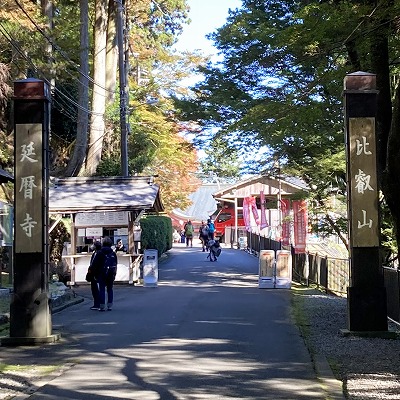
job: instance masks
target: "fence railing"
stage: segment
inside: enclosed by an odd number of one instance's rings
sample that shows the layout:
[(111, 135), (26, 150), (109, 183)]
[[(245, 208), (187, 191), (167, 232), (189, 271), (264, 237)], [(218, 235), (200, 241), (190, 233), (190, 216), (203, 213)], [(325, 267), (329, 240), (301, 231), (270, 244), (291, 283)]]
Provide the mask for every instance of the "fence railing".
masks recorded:
[(301, 282), (305, 281), (306, 285), (312, 283), (326, 291), (340, 295), (345, 295), (349, 284), (349, 266), (348, 259), (329, 257), (311, 253), (299, 254), (295, 254), (292, 251), (293, 269), (293, 277), (296, 278)]

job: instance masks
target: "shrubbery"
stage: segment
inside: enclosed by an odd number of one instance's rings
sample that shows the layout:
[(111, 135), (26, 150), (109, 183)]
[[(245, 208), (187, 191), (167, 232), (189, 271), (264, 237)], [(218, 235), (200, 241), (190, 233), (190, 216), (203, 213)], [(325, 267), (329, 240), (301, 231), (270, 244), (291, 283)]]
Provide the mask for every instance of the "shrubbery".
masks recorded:
[(168, 250), (172, 248), (172, 222), (169, 217), (161, 216), (146, 216), (140, 220), (141, 230), (142, 228), (141, 240), (141, 244), (142, 250), (149, 249), (156, 249), (158, 252), (158, 256), (159, 256)]

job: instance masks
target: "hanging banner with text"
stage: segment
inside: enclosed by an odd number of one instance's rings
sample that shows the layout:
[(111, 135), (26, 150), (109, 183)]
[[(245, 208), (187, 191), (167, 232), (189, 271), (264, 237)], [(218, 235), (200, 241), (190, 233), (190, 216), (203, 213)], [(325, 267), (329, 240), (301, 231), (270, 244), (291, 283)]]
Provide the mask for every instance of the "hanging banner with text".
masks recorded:
[(371, 117), (369, 118), (349, 118), (350, 161), (349, 170), (351, 205), (351, 225), (350, 240), (353, 247), (379, 247), (378, 198), (377, 172), (376, 159), (375, 118)]
[(281, 202), (282, 227), (282, 244), (285, 245), (289, 245), (290, 243), (290, 222), (288, 216), (289, 218), (290, 212), (290, 200), (288, 199), (282, 199)]
[(264, 229), (264, 228), (268, 227), (268, 223), (266, 218), (265, 201), (265, 197), (264, 192), (262, 189), (260, 192), (260, 229)]
[(256, 204), (256, 198), (252, 196), (248, 196), (243, 199), (243, 217), (246, 228), (246, 230), (250, 233), (252, 224), (251, 219), (251, 215), (253, 215), (255, 225), (259, 225), (260, 221)]
[(306, 251), (307, 227), (308, 222), (307, 207), (307, 202), (304, 200), (297, 200), (292, 202), (293, 211), (294, 219), (294, 245), (296, 254), (305, 253)]

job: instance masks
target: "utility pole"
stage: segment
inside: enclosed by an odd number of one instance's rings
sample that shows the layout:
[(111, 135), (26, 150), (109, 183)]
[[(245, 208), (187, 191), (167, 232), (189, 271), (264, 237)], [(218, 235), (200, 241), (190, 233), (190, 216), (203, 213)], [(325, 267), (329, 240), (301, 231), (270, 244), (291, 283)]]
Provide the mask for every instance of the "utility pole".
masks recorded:
[(114, 0), (117, 4), (117, 38), (119, 54), (119, 75), (120, 97), (120, 120), (121, 142), (121, 174), (124, 178), (129, 176), (128, 165), (128, 135), (127, 112), (128, 97), (127, 84), (127, 63), (128, 57), (125, 52), (124, 27), (125, 29), (124, 19), (124, 0)]

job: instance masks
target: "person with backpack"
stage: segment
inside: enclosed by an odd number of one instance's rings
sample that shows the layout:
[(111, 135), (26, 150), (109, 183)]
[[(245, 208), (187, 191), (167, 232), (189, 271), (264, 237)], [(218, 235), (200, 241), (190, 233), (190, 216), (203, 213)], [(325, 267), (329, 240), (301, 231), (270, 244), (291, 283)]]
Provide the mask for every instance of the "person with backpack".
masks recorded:
[(209, 230), (208, 225), (203, 222), (205, 221), (202, 221), (199, 230), (199, 237), (202, 243), (202, 251), (205, 252), (209, 238)]
[(89, 309), (94, 310), (99, 310), (100, 306), (99, 301), (99, 290), (98, 283), (95, 277), (93, 262), (97, 254), (101, 249), (102, 245), (100, 241), (95, 241), (91, 247), (93, 251), (91, 258), (90, 263), (86, 277), (86, 281), (90, 282), (92, 295), (93, 299), (93, 306)]
[(191, 248), (193, 245), (193, 239), (194, 229), (191, 221), (189, 220), (188, 220), (184, 227), (184, 231), (186, 239), (186, 246), (190, 246)]
[(210, 240), (214, 240), (215, 226), (212, 220), (213, 219), (208, 219), (207, 222), (208, 227), (209, 231), (209, 238)]
[[(111, 247), (113, 243), (109, 237), (103, 237), (101, 250), (97, 252), (92, 264), (93, 264), (94, 274), (99, 286), (99, 311), (105, 311), (107, 307), (108, 312), (112, 310), (113, 302), (113, 286), (117, 270), (117, 258), (116, 254)], [(106, 290), (107, 292), (107, 304), (106, 301)]]

